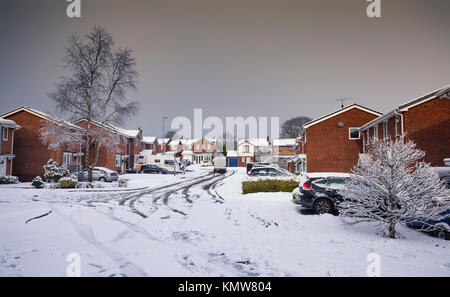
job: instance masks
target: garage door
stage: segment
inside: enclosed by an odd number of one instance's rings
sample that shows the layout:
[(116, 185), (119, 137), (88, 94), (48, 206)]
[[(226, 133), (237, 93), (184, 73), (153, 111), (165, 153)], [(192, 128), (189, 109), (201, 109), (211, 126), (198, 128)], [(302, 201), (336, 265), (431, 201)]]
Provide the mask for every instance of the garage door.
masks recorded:
[(229, 158), (228, 161), (228, 167), (238, 167), (238, 158)]

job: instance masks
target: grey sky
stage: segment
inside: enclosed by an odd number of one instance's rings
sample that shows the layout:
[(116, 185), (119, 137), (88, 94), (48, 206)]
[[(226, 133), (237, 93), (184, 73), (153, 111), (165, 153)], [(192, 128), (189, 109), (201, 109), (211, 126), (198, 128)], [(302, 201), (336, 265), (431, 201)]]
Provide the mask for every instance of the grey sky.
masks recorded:
[(64, 72), (62, 59), (68, 38), (72, 33), (85, 34), (95, 25), (99, 25), (111, 32), (118, 46), (132, 49), (137, 60), (139, 76), (138, 91), (129, 94), (130, 99), (139, 100), (143, 106), (140, 114), (127, 122), (126, 128), (143, 127), (144, 134), (160, 136), (162, 132), (162, 115), (192, 117), (194, 108), (203, 108), (205, 116), (280, 116), (281, 121), (297, 115), (316, 117), (337, 109), (339, 105), (335, 98), (353, 97), (357, 103), (384, 112), (409, 99), (450, 83), (450, 17), (450, 0), (382, 0), (382, 19), (369, 19), (365, 12), (368, 3), (364, 0), (165, 0), (144, 1), (82, 0), (82, 19), (68, 19), (64, 12), (68, 3), (64, 0), (3, 0), (0, 15), (0, 113), (25, 105), (45, 111), (53, 111), (47, 93), (52, 91), (57, 80)]

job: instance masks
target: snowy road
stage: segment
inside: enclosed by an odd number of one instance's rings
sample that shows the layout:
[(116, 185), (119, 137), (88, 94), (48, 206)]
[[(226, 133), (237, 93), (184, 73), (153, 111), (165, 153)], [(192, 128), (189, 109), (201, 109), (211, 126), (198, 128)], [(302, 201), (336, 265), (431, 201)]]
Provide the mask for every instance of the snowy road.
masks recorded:
[[(140, 175), (131, 177), (130, 189), (126, 191), (108, 190), (86, 191), (38, 190), (15, 187), (2, 187), (0, 193), (0, 276), (65, 276), (67, 268), (73, 263), (66, 260), (69, 254), (79, 255), (82, 276), (366, 276), (367, 254), (376, 253), (381, 256), (381, 272), (383, 276), (450, 276), (450, 242), (433, 238), (408, 229), (401, 229), (404, 239), (392, 240), (376, 235), (376, 226), (367, 224), (350, 226), (343, 223), (342, 218), (328, 215), (315, 216), (290, 203), (290, 193), (266, 193), (242, 195), (240, 185), (245, 174), (242, 170), (230, 171), (225, 175), (215, 175), (204, 169), (184, 176)], [(25, 223), (29, 219), (45, 215)]]

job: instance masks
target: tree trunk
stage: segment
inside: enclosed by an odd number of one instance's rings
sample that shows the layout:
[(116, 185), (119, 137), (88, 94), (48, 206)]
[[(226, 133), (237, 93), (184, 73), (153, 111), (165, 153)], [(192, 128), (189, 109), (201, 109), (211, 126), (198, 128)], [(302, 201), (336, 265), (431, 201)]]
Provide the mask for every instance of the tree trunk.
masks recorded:
[(396, 228), (396, 222), (394, 221), (390, 221), (389, 226), (389, 237), (393, 239), (397, 238), (396, 237), (396, 231), (395, 226)]

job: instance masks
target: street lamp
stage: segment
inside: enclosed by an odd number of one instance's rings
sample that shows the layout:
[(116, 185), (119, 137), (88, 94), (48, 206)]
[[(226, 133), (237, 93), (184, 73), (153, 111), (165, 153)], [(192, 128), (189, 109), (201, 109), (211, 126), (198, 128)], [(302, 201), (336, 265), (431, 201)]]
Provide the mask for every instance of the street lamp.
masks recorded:
[(165, 143), (164, 145), (165, 137), (165, 129), (164, 124), (166, 119), (168, 119), (168, 117), (167, 116), (163, 116), (163, 127), (162, 142), (162, 153), (164, 156), (165, 152)]

